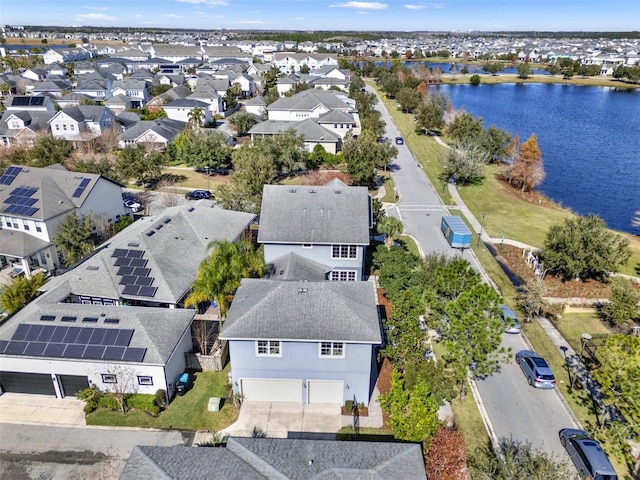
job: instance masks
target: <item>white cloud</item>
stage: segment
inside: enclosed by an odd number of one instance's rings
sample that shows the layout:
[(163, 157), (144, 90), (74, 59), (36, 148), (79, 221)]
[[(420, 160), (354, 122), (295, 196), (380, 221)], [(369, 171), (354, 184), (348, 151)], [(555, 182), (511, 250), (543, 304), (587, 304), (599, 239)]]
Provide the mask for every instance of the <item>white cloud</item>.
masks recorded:
[(198, 4), (202, 4), (214, 6), (227, 6), (231, 5), (225, 0), (175, 0), (178, 2), (183, 3)]
[(175, 19), (179, 19), (184, 18), (186, 17), (175, 14), (172, 13), (168, 14), (164, 14), (163, 17), (168, 18)]
[(109, 9), (106, 7), (102, 7), (90, 6), (84, 5), (83, 8), (91, 10), (105, 11)]
[(303, 21), (304, 19), (304, 17), (294, 17), (294, 20), (299, 21)]
[(405, 8), (412, 10), (418, 10), (423, 9), (426, 7), (423, 5), (405, 4)]
[(331, 4), (330, 7), (339, 8), (351, 8), (361, 10), (382, 10), (387, 8), (388, 4), (377, 2), (349, 1), (351, 2), (347, 2)]
[(103, 14), (91, 13), (88, 14), (76, 15), (76, 21), (111, 21), (116, 20), (116, 17), (111, 16)]
[(431, 8), (436, 9), (441, 9), (445, 7), (446, 6), (442, 3), (431, 3), (430, 6)]
[(266, 24), (266, 22), (259, 20), (240, 20), (232, 23), (242, 25), (262, 25)]

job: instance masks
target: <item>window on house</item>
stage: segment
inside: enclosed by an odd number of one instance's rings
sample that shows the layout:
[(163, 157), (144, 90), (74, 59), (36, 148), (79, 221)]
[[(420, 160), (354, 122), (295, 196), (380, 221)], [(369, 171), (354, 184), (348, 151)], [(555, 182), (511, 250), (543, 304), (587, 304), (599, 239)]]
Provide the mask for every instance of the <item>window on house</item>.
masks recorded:
[(258, 341), (256, 343), (257, 356), (281, 356), (281, 342), (272, 340), (264, 340)]
[(30, 229), (29, 225), (25, 224), (24, 225), (24, 229), (25, 231), (29, 231)]
[(60, 126), (61, 125), (57, 124), (56, 123), (55, 128), (58, 132), (60, 130)]
[(340, 342), (320, 342), (320, 356), (323, 357), (341, 358), (344, 357), (344, 343)]
[(152, 386), (153, 384), (153, 378), (150, 376), (137, 376), (138, 382), (139, 385), (148, 386)]
[(353, 259), (357, 258), (357, 247), (352, 245), (332, 245), (332, 258), (348, 258)]
[(331, 273), (330, 280), (333, 281), (355, 281), (356, 279), (356, 271), (332, 271)]
[(114, 374), (101, 374), (102, 380), (103, 383), (108, 384), (116, 384), (117, 382), (117, 376)]
[(75, 130), (75, 128), (73, 124), (70, 125), (70, 130), (73, 131)]
[(67, 126), (65, 123), (63, 126), (63, 130), (66, 131), (67, 130)]
[(36, 232), (42, 232), (42, 228), (41, 227), (36, 225)]
[(310, 249), (312, 248), (312, 244), (302, 244), (302, 248), (305, 249)]

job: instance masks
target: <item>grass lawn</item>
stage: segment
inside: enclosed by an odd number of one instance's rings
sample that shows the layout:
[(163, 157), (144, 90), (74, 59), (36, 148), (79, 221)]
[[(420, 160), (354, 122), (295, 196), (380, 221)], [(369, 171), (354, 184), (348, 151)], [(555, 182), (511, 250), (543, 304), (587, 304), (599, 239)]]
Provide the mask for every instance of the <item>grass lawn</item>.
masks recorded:
[(574, 350), (579, 353), (581, 349), (581, 335), (586, 332), (593, 336), (612, 333), (603, 322), (599, 319), (595, 313), (568, 313), (553, 322), (562, 335), (569, 343)]
[[(116, 411), (102, 409), (86, 415), (86, 425), (120, 426), (186, 430), (199, 430), (218, 431), (232, 424), (238, 417), (238, 411), (227, 398), (230, 387), (228, 383), (228, 371), (230, 367), (228, 366), (221, 372), (195, 372), (195, 380), (191, 389), (183, 396), (176, 396), (168, 408), (156, 418), (142, 411), (131, 411), (126, 414)], [(207, 405), (210, 397), (222, 397), (224, 402), (221, 412), (207, 412)]]
[[(627, 83), (607, 77), (596, 76), (592, 77), (585, 77), (577, 76), (566, 80), (562, 78), (562, 75), (532, 75), (525, 79), (520, 79), (517, 74), (509, 74), (501, 73), (496, 76), (485, 74), (479, 74), (482, 84), (524, 83), (537, 83), (588, 86), (597, 86), (634, 89), (640, 87), (640, 85)], [(442, 78), (444, 84), (469, 84), (472, 74), (458, 74), (453, 77), (449, 75), (443, 75)]]
[(382, 178), (384, 189), (385, 187), (385, 194), (381, 201), (385, 203), (394, 203), (398, 201), (395, 191), (395, 184), (392, 177), (390, 172), (386, 171), (379, 174)]

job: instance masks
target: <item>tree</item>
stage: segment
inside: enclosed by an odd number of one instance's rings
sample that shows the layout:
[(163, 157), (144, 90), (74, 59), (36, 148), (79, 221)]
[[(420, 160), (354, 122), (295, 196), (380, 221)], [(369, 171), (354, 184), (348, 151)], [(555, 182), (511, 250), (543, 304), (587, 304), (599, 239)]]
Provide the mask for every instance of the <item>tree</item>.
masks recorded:
[(63, 164), (66, 159), (69, 158), (73, 150), (73, 146), (70, 141), (60, 138), (56, 138), (49, 135), (40, 136), (28, 153), (31, 165), (38, 167), (43, 167), (54, 164)]
[(395, 146), (385, 142), (381, 143), (377, 142), (375, 137), (369, 131), (363, 131), (361, 135), (355, 137), (349, 134), (345, 138), (343, 144), (343, 156), (347, 167), (347, 171), (352, 177), (354, 185), (358, 185), (369, 186), (375, 184), (375, 170), (386, 167), (397, 154), (397, 150)]
[(465, 451), (464, 438), (461, 432), (455, 428), (448, 428), (441, 425), (431, 439), (428, 448), (425, 452), (424, 456), (426, 460), (426, 470), (428, 478), (440, 480), (466, 480), (468, 476), (467, 456)]
[(424, 312), (424, 303), (418, 291), (411, 289), (407, 289), (399, 292), (388, 292), (388, 297), (392, 304), (390, 317), (383, 322), (386, 333), (387, 343), (382, 353), (399, 369), (404, 369), (406, 364), (413, 364), (421, 359), (423, 354), (426, 335), (420, 328), (418, 319)]
[(202, 261), (195, 279), (188, 296), (185, 300), (185, 306), (196, 306), (201, 303), (215, 300), (218, 306), (221, 317), (225, 317), (232, 297), (239, 286), (242, 278), (259, 278), (263, 275), (264, 265), (262, 253), (255, 250), (249, 242), (245, 241), (232, 242), (224, 241), (217, 241), (208, 245), (212, 250), (211, 255)]
[(599, 314), (601, 319), (614, 326), (620, 326), (626, 324), (637, 322), (640, 318), (640, 308), (637, 306), (640, 301), (640, 294), (635, 290), (633, 280), (622, 277), (618, 277), (611, 280), (610, 289), (611, 292), (609, 302), (603, 305), (599, 310)]
[(310, 72), (310, 68), (309, 67), (306, 63), (301, 66), (300, 71), (301, 74), (307, 74)]
[(193, 107), (188, 113), (188, 124), (194, 129), (202, 127), (203, 122), (205, 117), (205, 111), (200, 107)]
[(229, 121), (236, 129), (238, 136), (242, 136), (246, 135), (251, 128), (259, 122), (253, 115), (245, 112), (241, 112), (237, 113), (230, 117)]
[(549, 228), (541, 254), (541, 258), (549, 272), (559, 276), (564, 280), (578, 279), (585, 280), (590, 279), (605, 280), (611, 271), (615, 271), (630, 258), (629, 240), (607, 229), (606, 224), (597, 214), (584, 217), (580, 216), (565, 219), (564, 223), (553, 225)]
[(241, 96), (242, 92), (242, 88), (240, 84), (236, 82), (226, 91), (224, 98), (225, 110), (230, 110), (234, 108), (237, 104), (237, 99)]
[(385, 235), (385, 240), (384, 242), (387, 249), (390, 249), (392, 246), (395, 238), (397, 238), (403, 233), (404, 227), (401, 220), (394, 217), (385, 216), (383, 220), (377, 224), (376, 228), (379, 233)]
[(217, 330), (215, 322), (208, 320), (193, 320), (191, 328), (192, 337), (197, 345), (202, 355), (210, 355), (211, 350), (215, 343)]
[(405, 391), (403, 377), (395, 370), (392, 374), (392, 386), (389, 392), (381, 395), (379, 401), (383, 410), (389, 414), (389, 426), (393, 432), (396, 439), (415, 442), (427, 440), (435, 433), (439, 425), (437, 414), (439, 403), (432, 397), (423, 381), (418, 381), (411, 391)]
[(470, 460), (474, 480), (531, 480), (564, 479), (573, 478), (575, 471), (565, 462), (544, 452), (533, 449), (530, 444), (523, 444), (510, 440), (504, 440), (500, 446), (500, 455), (496, 455), (492, 448), (488, 446), (477, 450)]
[(517, 287), (517, 296), (516, 300), (518, 307), (525, 313), (525, 317), (527, 321), (541, 314), (543, 309), (547, 303), (544, 299), (547, 290), (542, 280), (533, 279), (527, 281), (526, 284)]
[(206, 129), (195, 132), (187, 129), (181, 133), (179, 137), (173, 144), (170, 150), (172, 158), (177, 162), (182, 163), (198, 168), (219, 169), (228, 168), (231, 164), (231, 149), (228, 144), (227, 139), (223, 133)]
[(447, 130), (449, 135), (453, 140), (463, 144), (474, 144), (480, 142), (484, 135), (484, 130), (481, 118), (475, 118), (469, 113), (463, 112), (461, 113), (457, 113), (453, 121), (449, 125)]
[(94, 223), (90, 214), (82, 215), (74, 212), (65, 217), (58, 227), (53, 238), (53, 242), (61, 252), (63, 257), (63, 262), (65, 266), (70, 266), (89, 254), (94, 248), (93, 234), (95, 227)]
[(9, 314), (13, 314), (25, 306), (40, 294), (38, 289), (45, 284), (45, 278), (42, 273), (38, 273), (30, 279), (23, 275), (16, 276), (10, 283), (3, 285), (0, 291), (0, 308)]
[[(475, 86), (480, 85), (481, 81), (481, 77), (477, 74), (475, 74), (470, 77), (470, 84)], [(468, 69), (465, 65), (462, 69), (461, 73), (464, 74), (469, 74)]]
[[(122, 413), (126, 414), (129, 409), (127, 400), (138, 391), (138, 380), (137, 373), (131, 366), (115, 365), (109, 365), (105, 368), (106, 375), (110, 375), (114, 381), (104, 384), (106, 393), (116, 400)], [(100, 370), (100, 374), (105, 375), (104, 370)]]
[(615, 334), (607, 337), (604, 342), (597, 350), (597, 357), (601, 365), (592, 372), (594, 380), (600, 385), (605, 405), (615, 407), (624, 419), (624, 426), (627, 431), (626, 439), (640, 435), (640, 338), (631, 335)]
[(116, 164), (118, 170), (123, 177), (128, 178), (132, 178), (144, 182), (149, 179), (158, 177), (161, 172), (163, 158), (161, 153), (155, 150), (148, 152), (146, 147), (140, 143), (135, 146), (127, 147), (120, 151)]
[(518, 77), (522, 79), (528, 79), (532, 72), (532, 70), (529, 64), (525, 62), (526, 63), (519, 63), (517, 67)]
[(272, 158), (276, 169), (281, 175), (305, 169), (307, 165), (308, 153), (305, 147), (305, 141), (304, 136), (298, 134), (293, 130), (287, 130), (272, 136), (265, 136), (255, 141), (253, 148), (259, 150)]
[(487, 129), (485, 134), (482, 139), (481, 144), (482, 146), (488, 154), (490, 163), (496, 162), (502, 160), (505, 154), (507, 147), (511, 141), (511, 135), (507, 132), (499, 128), (492, 125)]
[(520, 150), (516, 157), (514, 162), (509, 168), (507, 175), (511, 184), (520, 189), (524, 192), (531, 191), (541, 183), (544, 178), (545, 174), (543, 166), (543, 160), (539, 149), (536, 135), (532, 134), (520, 147)]
[(478, 283), (462, 293), (454, 300), (446, 303), (443, 308), (443, 314), (440, 318), (438, 324), (442, 333), (442, 341), (448, 351), (446, 359), (455, 369), (458, 381), (461, 386), (460, 395), (464, 398), (464, 388), (467, 369), (476, 377), (484, 377), (492, 374), (499, 370), (499, 362), (508, 360), (508, 351), (501, 346), (503, 327), (500, 318), (500, 312), (498, 307), (501, 303), (501, 298), (490, 286), (484, 283)]
[(417, 126), (421, 129), (429, 131), (439, 131), (444, 125), (444, 110), (433, 97), (430, 96), (429, 98), (418, 106), (415, 118)]
[(420, 104), (420, 95), (415, 88), (402, 87), (397, 93), (396, 97), (395, 97), (403, 112), (413, 112)]
[(217, 189), (217, 199), (223, 202), (228, 201), (235, 204), (240, 196), (244, 205), (243, 211), (257, 213), (260, 208), (264, 185), (274, 183), (277, 177), (276, 165), (275, 160), (270, 153), (258, 148), (244, 145), (232, 152), (232, 162), (234, 173), (231, 182)]
[(443, 182), (447, 182), (453, 178), (459, 185), (469, 185), (481, 183), (485, 179), (484, 170), (484, 166), (488, 163), (489, 157), (488, 153), (478, 144), (466, 144), (457, 142), (448, 149), (445, 155), (441, 160), (443, 164), (443, 169), (440, 174), (440, 178)]

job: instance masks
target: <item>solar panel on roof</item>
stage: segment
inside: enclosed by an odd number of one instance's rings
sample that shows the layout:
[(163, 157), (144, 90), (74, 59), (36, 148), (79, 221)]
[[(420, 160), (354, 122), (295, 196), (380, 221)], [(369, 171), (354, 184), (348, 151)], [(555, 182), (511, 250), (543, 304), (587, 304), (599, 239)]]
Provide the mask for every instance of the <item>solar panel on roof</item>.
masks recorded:
[(123, 294), (126, 295), (138, 295), (138, 292), (140, 288), (140, 286), (132, 284), (127, 284), (123, 290)]
[(50, 342), (62, 342), (64, 339), (66, 335), (68, 329), (67, 327), (57, 326), (54, 332), (51, 337)]
[(76, 341), (76, 343), (81, 344), (88, 344), (92, 334), (93, 334), (94, 328), (82, 328), (80, 332)]
[(0, 354), (4, 353), (5, 349), (9, 342), (9, 341), (0, 340)]
[(118, 334), (118, 330), (114, 329), (108, 329), (105, 334), (102, 340), (101, 344), (104, 345), (108, 346), (115, 345), (115, 343), (117, 339)]
[(118, 267), (125, 266), (129, 266), (131, 259), (126, 257), (118, 257), (113, 265)]
[(132, 275), (123, 275), (121, 279), (119, 283), (119, 284), (124, 285), (131, 285), (135, 284), (136, 277)]
[(148, 261), (146, 259), (138, 258), (134, 258), (133, 260), (132, 258), (129, 264), (132, 267), (145, 267)]
[(30, 325), (24, 324), (20, 324), (16, 329), (12, 337), (12, 340), (24, 340), (30, 328)]
[(62, 353), (62, 358), (83, 358), (82, 356), (87, 345), (73, 344), (68, 344), (63, 354)]
[(67, 343), (76, 343), (76, 341), (78, 337), (81, 330), (81, 328), (79, 327), (69, 327), (66, 334), (64, 338), (64, 342)]
[(89, 359), (102, 359), (104, 352), (106, 347), (101, 345), (88, 345), (85, 350), (82, 358)]
[(154, 297), (157, 290), (157, 287), (143, 286), (142, 288), (141, 286), (138, 295), (141, 296), (150, 297)]
[(142, 250), (129, 250), (127, 256), (127, 257), (134, 258), (141, 258), (143, 257), (145, 252)]
[(29, 97), (21, 96), (17, 96), (19, 97), (14, 97), (12, 102), (12, 106), (28, 106), (29, 104)]
[(119, 268), (116, 274), (117, 275), (121, 276), (124, 275), (130, 275), (133, 273), (134, 267), (130, 266), (123, 266)]
[(137, 267), (134, 270), (133, 275), (138, 276), (147, 277), (149, 274), (151, 270), (152, 269), (147, 268)]
[(118, 346), (107, 346), (104, 352), (102, 359), (105, 360), (121, 360), (124, 353), (126, 347)]
[(116, 248), (112, 254), (111, 256), (114, 257), (123, 257), (127, 255), (128, 250), (124, 249)]
[(60, 358), (63, 354), (67, 344), (63, 343), (49, 343), (45, 349), (43, 356)]
[(5, 349), (5, 354), (14, 355), (22, 355), (25, 349), (29, 342), (21, 341), (10, 341), (7, 345)]
[(42, 356), (44, 352), (48, 342), (29, 342), (24, 352), (25, 355)]
[(74, 198), (79, 198), (83, 193), (90, 182), (90, 178), (82, 178), (82, 179), (79, 185), (74, 192), (72, 196)]
[(56, 326), (50, 325), (44, 325), (39, 336), (37, 341), (42, 342), (49, 342), (56, 328)]
[(118, 336), (116, 341), (113, 345), (120, 346), (124, 346), (124, 347), (128, 346), (133, 335), (134, 331), (135, 330), (126, 329), (122, 329), (124, 330), (119, 330)]
[(127, 348), (123, 355), (123, 361), (127, 361), (142, 362), (146, 353), (146, 348)]
[(42, 330), (42, 325), (30, 325), (29, 332), (25, 335), (24, 340), (27, 341), (37, 341), (38, 338)]
[(93, 333), (90, 339), (87, 343), (94, 345), (99, 345), (101, 344), (107, 330), (108, 329), (100, 328), (96, 328)]
[(135, 284), (138, 285), (147, 287), (152, 285), (154, 278), (148, 277), (137, 277)]

